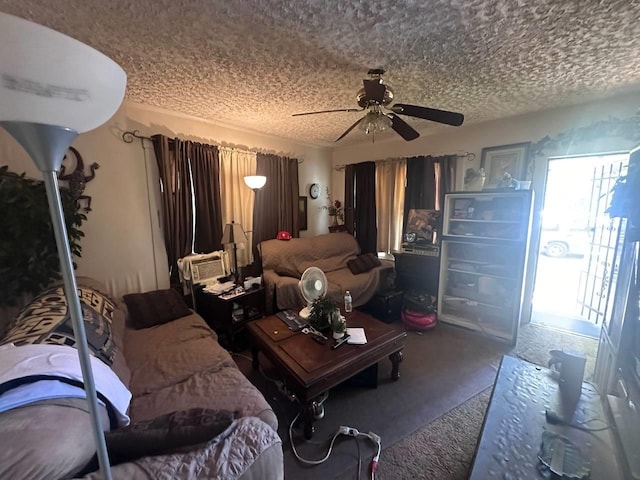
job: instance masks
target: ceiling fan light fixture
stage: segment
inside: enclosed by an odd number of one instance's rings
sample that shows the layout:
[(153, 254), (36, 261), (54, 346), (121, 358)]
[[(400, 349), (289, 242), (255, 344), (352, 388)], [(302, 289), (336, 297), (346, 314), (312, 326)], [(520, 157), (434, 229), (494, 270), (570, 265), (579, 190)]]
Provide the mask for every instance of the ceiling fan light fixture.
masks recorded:
[(359, 128), (367, 134), (373, 134), (381, 132), (387, 129), (392, 127), (392, 120), (381, 111), (369, 111), (365, 116), (362, 122), (360, 123)]

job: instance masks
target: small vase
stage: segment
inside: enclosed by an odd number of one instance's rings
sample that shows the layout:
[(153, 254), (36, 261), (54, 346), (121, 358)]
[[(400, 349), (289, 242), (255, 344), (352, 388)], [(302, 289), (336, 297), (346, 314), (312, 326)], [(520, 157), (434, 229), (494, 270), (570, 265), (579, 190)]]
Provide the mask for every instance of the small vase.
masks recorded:
[(334, 331), (333, 334), (333, 338), (337, 340), (337, 339), (341, 339), (345, 334), (345, 332), (338, 332)]
[(339, 225), (337, 217), (337, 215), (331, 215), (332, 219), (331, 226), (335, 226)]

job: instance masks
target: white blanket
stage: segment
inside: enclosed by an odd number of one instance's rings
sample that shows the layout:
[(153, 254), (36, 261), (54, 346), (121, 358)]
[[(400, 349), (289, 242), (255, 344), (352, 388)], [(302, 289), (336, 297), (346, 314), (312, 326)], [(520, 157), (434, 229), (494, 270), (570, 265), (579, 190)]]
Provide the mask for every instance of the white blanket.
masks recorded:
[[(0, 385), (12, 380), (35, 375), (47, 375), (71, 379), (83, 382), (82, 374), (77, 349), (68, 346), (41, 344), (33, 344), (18, 346), (12, 344), (0, 345)], [(97, 358), (90, 356), (91, 364), (96, 390), (106, 397), (114, 408), (117, 415), (119, 426), (128, 425), (130, 420), (127, 414), (127, 410), (131, 399), (131, 393), (109, 367)], [(38, 388), (29, 392), (32, 401), (44, 400), (56, 397), (53, 389)]]

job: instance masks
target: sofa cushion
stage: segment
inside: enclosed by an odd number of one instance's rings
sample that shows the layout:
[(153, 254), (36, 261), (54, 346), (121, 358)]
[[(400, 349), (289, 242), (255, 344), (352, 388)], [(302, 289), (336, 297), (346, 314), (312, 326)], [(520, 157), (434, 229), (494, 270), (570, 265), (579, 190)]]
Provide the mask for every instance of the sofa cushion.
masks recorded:
[(287, 242), (283, 242), (276, 240), (268, 240), (261, 242), (260, 247), (263, 264), (263, 269), (286, 273), (286, 276), (299, 278), (306, 268), (315, 266), (327, 272), (345, 267), (348, 260), (357, 256), (361, 251), (355, 238), (347, 233), (334, 233), (321, 235), (309, 238), (293, 238)]
[(289, 265), (283, 264), (284, 265), (279, 265), (275, 267), (275, 271), (278, 275), (288, 277), (292, 277), (298, 279), (301, 277), (301, 273), (297, 269), (293, 268)]
[(123, 428), (107, 432), (105, 439), (111, 463), (115, 465), (146, 456), (173, 452), (182, 447), (193, 446), (211, 440), (228, 428), (237, 417), (237, 413), (226, 410), (212, 410), (204, 408), (197, 408), (184, 411), (177, 411), (148, 420), (135, 423)]
[(142, 293), (129, 294), (122, 296), (125, 302), (129, 313), (129, 324), (136, 329), (148, 328), (157, 325), (163, 324), (184, 316), (190, 315), (191, 312), (180, 293), (170, 288)]
[(238, 410), (241, 416), (257, 416), (277, 429), (277, 420), (271, 408), (262, 395), (239, 370), (228, 352), (218, 344), (214, 333), (199, 315), (193, 314), (168, 323), (143, 330), (127, 329), (125, 338), (128, 355), (127, 359), (132, 371), (131, 389), (133, 396), (129, 410), (129, 414), (133, 422), (148, 420), (174, 411), (195, 408)]
[[(92, 426), (86, 399), (74, 398), (64, 398), (41, 401), (0, 413), (0, 478), (7, 479), (31, 479), (29, 480), (68, 478), (75, 476), (95, 455), (96, 450), (91, 433)], [(104, 430), (109, 428), (108, 416), (105, 407), (100, 407), (99, 412)]]
[(380, 261), (376, 256), (370, 253), (360, 255), (354, 259), (347, 261), (347, 265), (351, 272), (355, 275), (368, 272), (375, 267), (381, 265)]

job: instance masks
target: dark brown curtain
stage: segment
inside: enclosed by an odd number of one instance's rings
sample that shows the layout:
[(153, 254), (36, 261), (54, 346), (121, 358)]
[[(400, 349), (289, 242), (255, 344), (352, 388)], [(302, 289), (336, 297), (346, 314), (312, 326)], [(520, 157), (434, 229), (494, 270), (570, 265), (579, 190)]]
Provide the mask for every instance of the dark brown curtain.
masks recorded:
[(187, 142), (177, 139), (170, 139), (162, 135), (154, 135), (152, 138), (160, 177), (163, 218), (163, 228), (171, 283), (178, 283), (177, 260), (185, 255), (191, 253), (193, 238), (192, 206)]
[(355, 202), (355, 191), (354, 187), (355, 185), (354, 181), (355, 175), (355, 164), (350, 164), (345, 166), (345, 202), (344, 206), (345, 224), (349, 233), (354, 234), (355, 228), (354, 208)]
[(253, 243), (254, 255), (258, 253), (256, 247), (261, 241), (275, 238), (279, 231), (287, 231), (296, 238), (299, 234), (298, 217), (298, 198), (299, 194), (298, 163), (297, 159), (284, 157), (276, 155), (258, 153), (256, 157), (256, 175), (263, 175), (267, 177), (266, 185), (256, 193), (253, 217)]
[(206, 253), (222, 249), (220, 241), (222, 237), (222, 218), (220, 184), (220, 171), (219, 152), (216, 146), (190, 142), (190, 155), (195, 201), (195, 215), (196, 221), (194, 249), (196, 253)]
[(377, 253), (376, 201), (375, 196), (375, 162), (363, 162), (358, 164), (346, 165), (345, 170), (345, 223), (358, 242), (363, 253)]
[[(436, 194), (440, 197), (440, 206), (443, 206), (444, 194), (454, 190), (455, 180), (455, 168), (457, 156), (453, 155), (448, 155), (439, 157), (421, 156), (407, 158), (407, 178), (405, 194), (404, 221), (402, 225), (406, 225), (409, 209), (434, 209), (436, 205)], [(438, 164), (439, 175), (436, 177), (436, 164)], [(436, 180), (439, 186), (436, 190)]]

